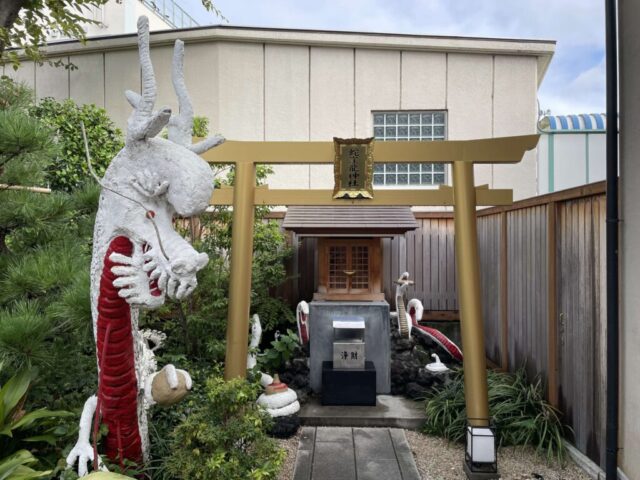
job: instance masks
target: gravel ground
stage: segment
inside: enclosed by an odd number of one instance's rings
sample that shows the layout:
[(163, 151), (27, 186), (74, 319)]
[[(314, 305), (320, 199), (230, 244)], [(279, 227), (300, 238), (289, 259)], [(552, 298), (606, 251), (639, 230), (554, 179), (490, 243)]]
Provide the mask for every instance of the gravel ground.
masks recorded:
[[(412, 431), (405, 431), (409, 443), (415, 458), (417, 466), (423, 480), (457, 480), (466, 478), (462, 468), (463, 452), (463, 446), (458, 444), (450, 444), (445, 440), (436, 437), (428, 436)], [(510, 447), (500, 449), (498, 453), (499, 470), (503, 479), (514, 480), (539, 479), (550, 480), (589, 480), (590, 477), (569, 459), (566, 466), (562, 468), (556, 464), (547, 464), (544, 459), (536, 455), (532, 448)]]
[[(405, 430), (406, 435), (418, 468), (423, 480), (461, 480), (466, 478), (462, 468), (463, 450), (463, 445), (449, 443), (445, 440), (435, 437), (424, 435), (414, 431)], [(556, 464), (547, 464), (544, 459), (536, 455), (532, 448), (515, 448), (511, 447), (499, 449), (499, 468), (504, 480), (526, 480), (533, 479), (556, 480), (588, 480), (591, 478), (569, 459), (563, 469)], [(297, 450), (302, 429), (300, 429), (296, 435), (286, 440), (277, 440), (280, 446), (286, 450), (287, 455), (277, 480), (293, 480), (293, 475)]]
[(295, 462), (298, 446), (302, 430), (302, 426), (294, 436), (286, 440), (278, 439), (277, 441), (280, 446), (285, 449), (287, 453), (281, 470), (278, 476), (278, 480), (292, 480), (293, 478)]

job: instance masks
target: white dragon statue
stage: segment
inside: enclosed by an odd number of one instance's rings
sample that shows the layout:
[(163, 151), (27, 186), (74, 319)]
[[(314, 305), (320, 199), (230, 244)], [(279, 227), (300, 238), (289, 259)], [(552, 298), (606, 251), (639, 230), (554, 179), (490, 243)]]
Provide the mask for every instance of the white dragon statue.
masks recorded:
[[(176, 116), (166, 106), (154, 112), (156, 85), (149, 49), (149, 24), (146, 16), (138, 19), (138, 37), (142, 84), (142, 95), (127, 90), (126, 97), (133, 108), (128, 124), (125, 146), (113, 160), (100, 182), (102, 189), (95, 225), (91, 271), (91, 303), (99, 376), (97, 394), (87, 400), (81, 417), (78, 441), (67, 457), (69, 468), (78, 462), (78, 475), (85, 476), (90, 461), (95, 469), (104, 469), (96, 448), (96, 432), (101, 422), (110, 428), (104, 442), (105, 453), (112, 462), (140, 464), (148, 459), (147, 409), (155, 403), (171, 404), (183, 397), (192, 386), (188, 373), (169, 365), (157, 372), (153, 351), (165, 338), (159, 332), (141, 332), (138, 328), (139, 308), (158, 308), (168, 298), (183, 299), (197, 287), (196, 273), (208, 263), (208, 255), (198, 252), (173, 229), (173, 219), (176, 214), (187, 218), (200, 213), (208, 206), (214, 187), (213, 172), (199, 154), (225, 141), (218, 135), (192, 145), (193, 109), (185, 86), (183, 70), (184, 43), (179, 40), (175, 42), (172, 77), (180, 108)], [(168, 126), (168, 140), (155, 137)], [(155, 344), (153, 350), (148, 344), (149, 340)]]

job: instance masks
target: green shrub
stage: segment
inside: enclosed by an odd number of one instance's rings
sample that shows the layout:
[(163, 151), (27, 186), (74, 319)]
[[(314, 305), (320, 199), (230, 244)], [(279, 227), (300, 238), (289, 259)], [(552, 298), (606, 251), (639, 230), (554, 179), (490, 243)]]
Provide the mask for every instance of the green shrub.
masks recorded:
[(84, 123), (87, 135), (92, 164), (97, 174), (102, 176), (113, 157), (119, 152), (123, 145), (122, 133), (112, 122), (104, 109), (92, 104), (78, 105), (72, 100), (67, 100), (60, 102), (52, 98), (43, 98), (39, 104), (31, 107), (29, 111), (32, 116), (40, 119), (57, 133), (57, 140), (60, 147), (60, 153), (47, 170), (47, 178), (52, 189), (70, 191), (85, 183), (89, 180), (89, 173), (86, 161), (85, 149), (80, 124)]
[(281, 335), (275, 340), (270, 343), (272, 347), (265, 350), (258, 358), (262, 370), (271, 373), (278, 373), (285, 363), (291, 359), (300, 348), (298, 334), (287, 328), (287, 334)]
[(166, 469), (173, 478), (196, 480), (268, 479), (275, 478), (284, 459), (285, 452), (264, 432), (270, 423), (269, 417), (255, 403), (259, 388), (258, 384), (252, 384), (243, 379), (235, 379), (227, 382), (219, 377), (212, 377), (206, 383), (207, 401), (198, 404), (182, 424), (177, 427), (173, 433), (172, 453), (165, 460)]
[[(530, 445), (536, 448), (537, 452), (551, 461), (554, 457), (561, 461), (565, 458), (566, 452), (563, 436), (564, 427), (561, 422), (559, 411), (545, 401), (541, 381), (538, 377), (530, 384), (523, 367), (513, 374), (488, 371), (488, 390), (490, 414), (495, 424), (498, 445)], [(442, 436), (452, 441), (459, 442), (464, 440), (466, 421), (466, 412), (464, 392), (464, 376), (462, 370), (457, 370), (452, 377), (451, 382), (435, 390), (426, 403), (427, 420), (424, 429), (426, 433)]]

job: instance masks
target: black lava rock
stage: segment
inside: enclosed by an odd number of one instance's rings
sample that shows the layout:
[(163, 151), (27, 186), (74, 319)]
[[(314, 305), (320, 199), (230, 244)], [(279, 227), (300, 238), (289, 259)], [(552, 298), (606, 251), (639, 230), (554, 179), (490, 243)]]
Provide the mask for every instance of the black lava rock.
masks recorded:
[(289, 415), (291, 416), (276, 417), (272, 420), (274, 420), (273, 426), (268, 430), (268, 434), (273, 437), (277, 438), (281, 438), (285, 439), (295, 435), (300, 425), (300, 420), (298, 415)]
[(405, 395), (410, 398), (416, 400), (421, 400), (426, 398), (430, 389), (422, 386), (415, 382), (411, 382), (406, 385)]
[(279, 374), (281, 381), (285, 383), (298, 394), (298, 400), (302, 406), (307, 401), (312, 392), (309, 382), (309, 370), (306, 358), (295, 358), (286, 364), (285, 368)]
[(437, 353), (443, 362), (451, 367), (460, 364), (439, 345), (428, 337), (414, 334), (408, 339), (400, 335), (397, 329), (392, 324), (391, 333), (391, 361), (390, 365), (391, 381), (391, 395), (405, 395), (411, 398), (424, 398), (429, 390), (448, 381), (449, 377), (448, 373), (435, 373), (425, 370), (425, 364), (433, 362), (432, 353)]

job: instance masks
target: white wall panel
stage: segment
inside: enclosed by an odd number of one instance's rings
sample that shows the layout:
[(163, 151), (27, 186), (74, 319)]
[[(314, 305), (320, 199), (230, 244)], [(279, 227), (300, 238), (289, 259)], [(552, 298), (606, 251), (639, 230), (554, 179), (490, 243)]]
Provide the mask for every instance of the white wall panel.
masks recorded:
[[(288, 140), (298, 140), (307, 141), (309, 137), (309, 47), (303, 46), (273, 45), (265, 45), (265, 140), (283, 141)], [(274, 172), (267, 181), (272, 188), (309, 188), (310, 165), (273, 165)]]
[(35, 67), (34, 62), (23, 61), (17, 70), (14, 70), (11, 65), (6, 65), (4, 74), (9, 77), (16, 81), (21, 82), (32, 88), (35, 88)]
[(404, 51), (402, 55), (401, 98), (401, 109), (446, 109), (446, 54), (440, 53)]
[[(310, 140), (331, 140), (334, 136), (344, 138), (354, 136), (354, 101), (354, 50), (346, 48), (316, 47), (311, 47), (310, 52)], [(329, 165), (310, 165), (309, 184), (310, 188), (333, 188), (333, 168)]]
[(356, 127), (355, 131), (356, 137), (368, 137), (373, 135), (373, 125), (372, 111), (379, 110), (398, 110), (400, 106), (400, 52), (392, 50), (380, 50), (356, 49), (355, 92), (355, 119)]
[(235, 140), (264, 140), (264, 48), (262, 44), (219, 42), (217, 78), (219, 79), (219, 129), (227, 138)]
[(104, 55), (101, 53), (79, 55), (70, 57), (70, 61), (78, 68), (69, 72), (69, 84), (70, 98), (79, 104), (95, 104), (101, 107), (105, 107), (105, 88)]
[(200, 43), (198, 44), (186, 44), (184, 64), (185, 74), (185, 81), (193, 104), (195, 115), (207, 117), (210, 121), (209, 128), (211, 134), (220, 133), (227, 136), (227, 133), (221, 130), (219, 119), (220, 104), (219, 99), (219, 66), (218, 62), (219, 52), (219, 43)]
[[(537, 88), (536, 75), (537, 67), (535, 59), (528, 57), (496, 56), (494, 67), (494, 84), (493, 133), (495, 137), (517, 135), (524, 135), (536, 133), (537, 109)], [(537, 175), (536, 156), (535, 152), (528, 152), (520, 163), (512, 165), (495, 165), (493, 175), (495, 188), (512, 188), (514, 192), (514, 200), (535, 196), (537, 192)]]
[[(69, 98), (69, 70), (61, 66), (57, 67), (46, 62), (41, 65), (36, 65), (36, 97), (39, 99), (47, 97), (52, 97), (58, 100), (64, 100)], [(65, 64), (69, 61), (67, 56), (62, 58), (52, 58), (51, 62), (63, 61)]]
[[(456, 54), (448, 54), (447, 93), (448, 123), (447, 131), (449, 140), (461, 140), (492, 137), (492, 129), (493, 60), (491, 56), (474, 54)], [(476, 185), (493, 184), (492, 171), (492, 165), (476, 165), (474, 168)]]
[(126, 99), (124, 92), (130, 90), (140, 93), (141, 89), (141, 85), (138, 54), (137, 50), (127, 50), (109, 52), (105, 54), (105, 107), (112, 119), (123, 131), (126, 130), (127, 119), (131, 113), (132, 109)]

